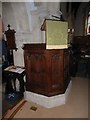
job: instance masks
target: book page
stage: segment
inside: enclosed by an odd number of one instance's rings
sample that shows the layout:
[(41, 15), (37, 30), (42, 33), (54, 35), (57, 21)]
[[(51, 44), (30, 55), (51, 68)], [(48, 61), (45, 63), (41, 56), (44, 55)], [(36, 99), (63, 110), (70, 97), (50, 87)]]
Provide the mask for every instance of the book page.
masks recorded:
[(11, 66), (10, 66), (5, 69), (3, 70), (8, 71), (9, 71), (21, 74), (25, 69), (18, 67), (13, 66), (15, 67)]

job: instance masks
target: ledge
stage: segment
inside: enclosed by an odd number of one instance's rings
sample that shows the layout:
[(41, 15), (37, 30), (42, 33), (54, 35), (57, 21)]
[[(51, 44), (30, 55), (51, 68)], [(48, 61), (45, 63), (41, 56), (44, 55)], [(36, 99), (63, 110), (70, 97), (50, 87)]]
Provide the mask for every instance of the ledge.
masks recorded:
[(26, 100), (34, 102), (46, 108), (50, 108), (58, 106), (65, 104), (68, 98), (70, 92), (71, 90), (72, 82), (71, 80), (64, 94), (57, 95), (55, 96), (49, 97), (42, 95), (34, 93), (27, 91), (25, 91), (24, 96), (24, 97)]

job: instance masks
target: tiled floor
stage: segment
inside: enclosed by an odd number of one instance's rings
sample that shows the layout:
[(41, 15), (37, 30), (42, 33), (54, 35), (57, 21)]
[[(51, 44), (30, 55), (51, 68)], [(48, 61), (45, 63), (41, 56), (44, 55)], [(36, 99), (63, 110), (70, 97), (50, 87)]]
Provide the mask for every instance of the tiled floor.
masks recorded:
[[(52, 108), (45, 108), (30, 101), (25, 103), (25, 104), (14, 117), (17, 118), (88, 118), (88, 79), (86, 78), (78, 77), (74, 77), (76, 78), (72, 78), (72, 87), (71, 92), (68, 99), (67, 103), (64, 105)], [(34, 111), (30, 109), (33, 106), (37, 107), (37, 109), (38, 110)], [(11, 110), (10, 113), (12, 112)]]

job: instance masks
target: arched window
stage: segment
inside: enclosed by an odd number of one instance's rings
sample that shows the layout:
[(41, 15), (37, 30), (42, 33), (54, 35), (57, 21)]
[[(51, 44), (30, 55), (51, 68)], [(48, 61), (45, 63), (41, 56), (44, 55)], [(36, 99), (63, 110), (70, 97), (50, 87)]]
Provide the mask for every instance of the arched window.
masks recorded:
[(89, 10), (87, 21), (87, 35), (90, 35), (90, 12)]

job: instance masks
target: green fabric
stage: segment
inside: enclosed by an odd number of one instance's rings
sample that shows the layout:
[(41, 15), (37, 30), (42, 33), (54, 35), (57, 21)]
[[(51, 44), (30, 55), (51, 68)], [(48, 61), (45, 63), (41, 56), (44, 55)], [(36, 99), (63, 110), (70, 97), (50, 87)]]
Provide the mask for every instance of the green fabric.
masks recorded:
[(50, 20), (46, 20), (46, 45), (67, 45), (68, 41), (68, 23), (67, 22), (59, 21)]

